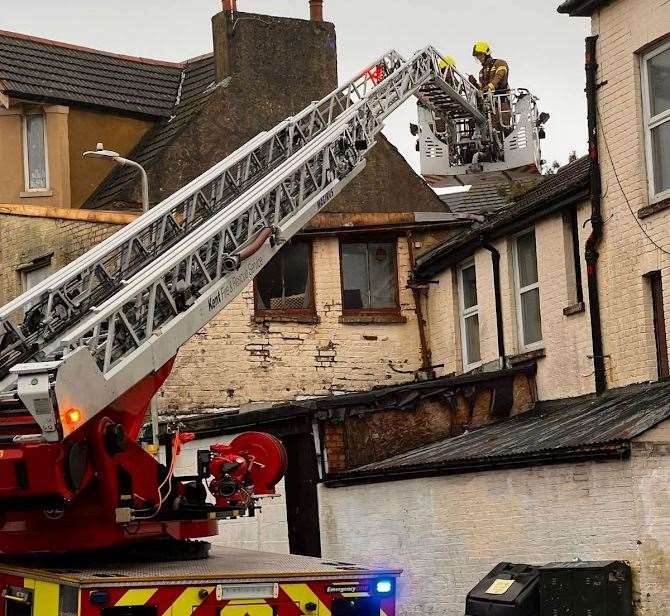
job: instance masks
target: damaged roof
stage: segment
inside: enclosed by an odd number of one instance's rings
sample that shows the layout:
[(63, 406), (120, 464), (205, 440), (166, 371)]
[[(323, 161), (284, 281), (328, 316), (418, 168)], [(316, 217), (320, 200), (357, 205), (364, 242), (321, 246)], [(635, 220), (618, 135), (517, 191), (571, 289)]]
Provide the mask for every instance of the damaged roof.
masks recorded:
[(545, 460), (550, 457), (556, 460), (577, 457), (592, 458), (600, 455), (621, 456), (627, 453), (626, 447), (631, 440), (670, 418), (670, 381), (637, 384), (609, 391), (599, 397), (593, 395), (538, 403), (534, 410), (490, 425), (367, 465), (333, 478), (335, 481), (389, 479), (432, 472), (454, 472), (466, 469), (473, 470)]
[(68, 104), (75, 103), (147, 116), (162, 117), (170, 116), (177, 100), (183, 76), (184, 64), (159, 61), (120, 55), (11, 32), (0, 31), (0, 90), (7, 95), (27, 100), (44, 101)]
[(428, 280), (446, 267), (471, 255), (475, 249), (488, 241), (519, 230), (553, 211), (584, 200), (589, 197), (590, 159), (585, 156), (559, 170), (556, 174), (549, 175), (512, 201), (497, 210), (481, 224), (476, 224), (457, 234), (417, 259), (414, 274), (418, 280)]
[[(174, 141), (182, 130), (203, 107), (212, 92), (215, 79), (215, 68), (213, 55), (209, 54), (187, 62), (184, 66), (182, 83), (177, 104), (171, 109), (170, 116), (161, 120), (146, 134), (129, 154), (129, 158), (138, 162), (146, 168), (164, 151), (165, 147)], [(121, 203), (121, 209), (128, 209), (122, 197), (129, 189), (137, 185), (136, 172), (131, 166), (115, 166), (105, 179), (83, 204), (83, 209), (103, 209), (110, 210), (117, 209), (117, 204)]]
[(509, 180), (501, 179), (497, 176), (490, 178), (483, 178), (466, 189), (439, 196), (440, 200), (448, 207), (451, 212), (462, 214), (490, 214), (509, 205), (512, 199), (512, 193), (525, 187), (529, 188), (541, 181), (542, 177), (535, 174), (521, 179)]
[(368, 391), (342, 394), (334, 394), (284, 402), (253, 403), (241, 408), (233, 408), (205, 411), (190, 417), (182, 415), (178, 418), (186, 427), (187, 431), (196, 433), (199, 438), (223, 434), (228, 434), (250, 429), (266, 429), (270, 426), (293, 421), (302, 418), (308, 418), (311, 426), (311, 416), (324, 417), (344, 411), (359, 414), (390, 408), (404, 410), (414, 408), (417, 401), (426, 396), (432, 396), (447, 392), (455, 388), (503, 379), (513, 379), (518, 375), (534, 375), (536, 368), (534, 364), (526, 364), (503, 370), (475, 373), (437, 378), (423, 381), (376, 387)]

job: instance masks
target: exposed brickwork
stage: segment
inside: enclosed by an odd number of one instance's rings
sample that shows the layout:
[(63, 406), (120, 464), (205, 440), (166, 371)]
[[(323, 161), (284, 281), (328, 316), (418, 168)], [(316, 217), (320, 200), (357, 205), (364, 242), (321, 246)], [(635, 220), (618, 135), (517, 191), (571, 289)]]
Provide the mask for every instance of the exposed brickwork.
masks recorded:
[[(412, 394), (408, 391), (377, 400), (366, 413), (354, 408), (338, 419), (325, 422), (324, 426), (343, 426), (344, 441), (328, 439), (328, 429), (326, 433), (325, 447), (328, 461), (335, 459), (339, 460), (340, 447), (344, 446), (346, 470), (355, 468), (447, 438), (520, 413), (533, 407), (534, 401), (528, 398), (529, 391), (532, 387), (533, 377), (521, 374), (512, 379), (488, 380), (473, 385), (446, 387), (423, 390), (419, 399), (412, 403), (405, 402), (399, 409), (399, 401)], [(330, 473), (337, 473), (345, 469), (340, 467), (334, 468), (329, 464), (326, 470)], [(335, 449), (331, 452), (331, 444)]]
[(345, 436), (344, 424), (337, 424), (329, 422), (324, 425), (324, 447), (326, 451), (328, 468), (335, 472), (343, 472), (347, 467)]
[(667, 477), (670, 472), (670, 456), (668, 443), (636, 444), (631, 460), (572, 464), (497, 471), (338, 488), (320, 488), (322, 542), (324, 558), (348, 561), (356, 560), (405, 570), (399, 582), (399, 613), (408, 616), (463, 616), (466, 593), (500, 561), (542, 564), (553, 561), (622, 559), (630, 561), (634, 573), (636, 616), (667, 616), (670, 597), (667, 581), (670, 577), (670, 526), (668, 515)]
[[(581, 395), (593, 391), (593, 386), (590, 330), (588, 311), (566, 316), (562, 310), (574, 301), (566, 273), (570, 244), (565, 242), (562, 216), (558, 214), (539, 221), (535, 226), (542, 323), (544, 357), (538, 360), (537, 386), (539, 400)], [(439, 283), (429, 287), (428, 310), (427, 316), (430, 326), (430, 341), (434, 364), (444, 363), (441, 374), (460, 373), (463, 369), (456, 272), (455, 267), (443, 271), (438, 277)], [(498, 357), (497, 329), (491, 252), (480, 248), (474, 255), (477, 279), (481, 357), (484, 364), (495, 362)], [(522, 352), (519, 340), (512, 249), (513, 237), (507, 237), (493, 243), (501, 254), (500, 265), (503, 323), (506, 356), (514, 356)], [(586, 202), (579, 209), (580, 246), (585, 244), (587, 234), (582, 225), (589, 215), (590, 207)], [(587, 270), (582, 256), (582, 273)], [(583, 276), (583, 287), (586, 295), (586, 280)]]
[(406, 382), (411, 376), (394, 372), (388, 363), (401, 370), (417, 370), (420, 366), (420, 344), (412, 294), (405, 288), (409, 265), (407, 244), (404, 238), (397, 239), (401, 313), (408, 322), (358, 325), (340, 323), (338, 319), (342, 312), (338, 242), (336, 238), (316, 238), (313, 247), (316, 313), (320, 318), (320, 323), (255, 322), (252, 284), (211, 323), (180, 349), (175, 367), (164, 388), (161, 406), (166, 409), (212, 408), (255, 401), (286, 400), (307, 395), (322, 395), (338, 392), (367, 390), (377, 385)]
[(53, 253), (51, 264), (54, 271), (64, 266), (121, 228), (117, 225), (52, 219), (34, 218), (6, 215), (0, 215), (0, 264), (0, 305), (21, 294), (21, 280), (17, 271), (18, 267), (42, 256)]

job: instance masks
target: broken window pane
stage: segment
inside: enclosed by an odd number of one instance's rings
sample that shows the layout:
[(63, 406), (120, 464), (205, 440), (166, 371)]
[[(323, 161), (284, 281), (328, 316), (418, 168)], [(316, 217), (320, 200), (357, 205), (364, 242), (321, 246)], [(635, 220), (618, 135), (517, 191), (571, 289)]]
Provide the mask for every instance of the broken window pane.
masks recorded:
[(313, 305), (310, 260), (310, 246), (308, 242), (296, 241), (285, 245), (280, 251), (263, 269), (256, 278), (256, 309), (266, 311), (305, 311), (313, 309)]
[(28, 169), (28, 189), (47, 189), (45, 145), (45, 123), (43, 114), (31, 114), (26, 116), (26, 154)]
[(344, 243), (341, 248), (342, 266), (343, 308), (349, 310), (373, 310), (397, 308), (397, 290), (396, 245), (395, 241), (380, 241), (382, 242)]

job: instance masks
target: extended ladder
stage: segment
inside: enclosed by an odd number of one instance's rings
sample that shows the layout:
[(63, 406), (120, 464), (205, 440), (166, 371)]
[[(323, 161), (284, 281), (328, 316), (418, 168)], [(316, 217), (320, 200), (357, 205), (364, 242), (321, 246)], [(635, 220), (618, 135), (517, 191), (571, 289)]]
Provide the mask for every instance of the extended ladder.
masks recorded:
[(12, 442), (58, 441), (82, 424), (70, 427), (61, 415), (68, 408), (80, 409), (85, 423), (147, 376), (169, 362), (180, 346), (238, 295), (282, 246), (364, 169), (366, 154), (373, 146), (387, 116), (414, 94), (425, 108), (460, 122), (466, 116), (476, 126), (482, 148), (489, 147), (491, 138), (490, 117), (478, 105), (478, 91), (453, 67), (440, 68), (440, 54), (428, 46), (406, 61), (395, 51), (388, 52), (346, 85), (253, 140), (131, 224), (31, 290), (0, 309), (0, 368), (7, 372), (0, 397), (0, 413), (21, 401), (39, 427), (39, 434), (10, 434)]

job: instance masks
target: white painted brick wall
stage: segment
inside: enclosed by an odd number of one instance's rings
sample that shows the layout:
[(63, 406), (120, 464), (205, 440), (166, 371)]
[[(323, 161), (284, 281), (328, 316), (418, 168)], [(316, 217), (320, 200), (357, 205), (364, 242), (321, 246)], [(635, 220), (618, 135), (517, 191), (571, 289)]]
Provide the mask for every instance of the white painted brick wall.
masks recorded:
[(668, 616), (670, 612), (670, 505), (668, 485), (670, 478), (670, 450), (651, 452), (641, 443), (630, 460), (582, 463), (485, 472), (337, 488), (320, 488), (323, 557), (401, 568), (405, 571), (398, 586), (400, 616), (463, 616), (466, 593), (500, 561), (540, 564), (579, 558), (583, 560), (621, 559), (630, 561), (635, 577), (636, 616)]
[[(563, 309), (574, 303), (568, 285), (566, 265), (571, 255), (566, 253), (562, 217), (558, 214), (544, 219), (535, 224), (543, 339), (546, 357), (538, 360), (537, 387), (540, 400), (581, 395), (593, 391), (594, 386), (591, 345), (586, 284), (586, 266), (582, 259), (582, 286), (587, 307), (584, 312), (567, 316), (563, 314)], [(442, 374), (462, 371), (459, 310), (457, 293), (453, 280), (454, 272), (450, 267), (438, 276), (439, 284), (429, 287), (428, 314), (433, 362), (437, 364), (445, 363)], [(488, 250), (478, 249), (474, 254), (476, 270), (479, 312), (481, 356), (484, 363), (495, 361), (498, 357), (497, 328), (491, 254)], [(509, 357), (521, 353), (516, 314), (516, 301), (511, 252), (512, 237), (493, 242), (500, 253), (501, 287), (505, 349)], [(582, 224), (589, 214), (589, 206), (585, 203), (579, 208), (580, 246), (585, 244), (587, 231), (582, 228)]]

